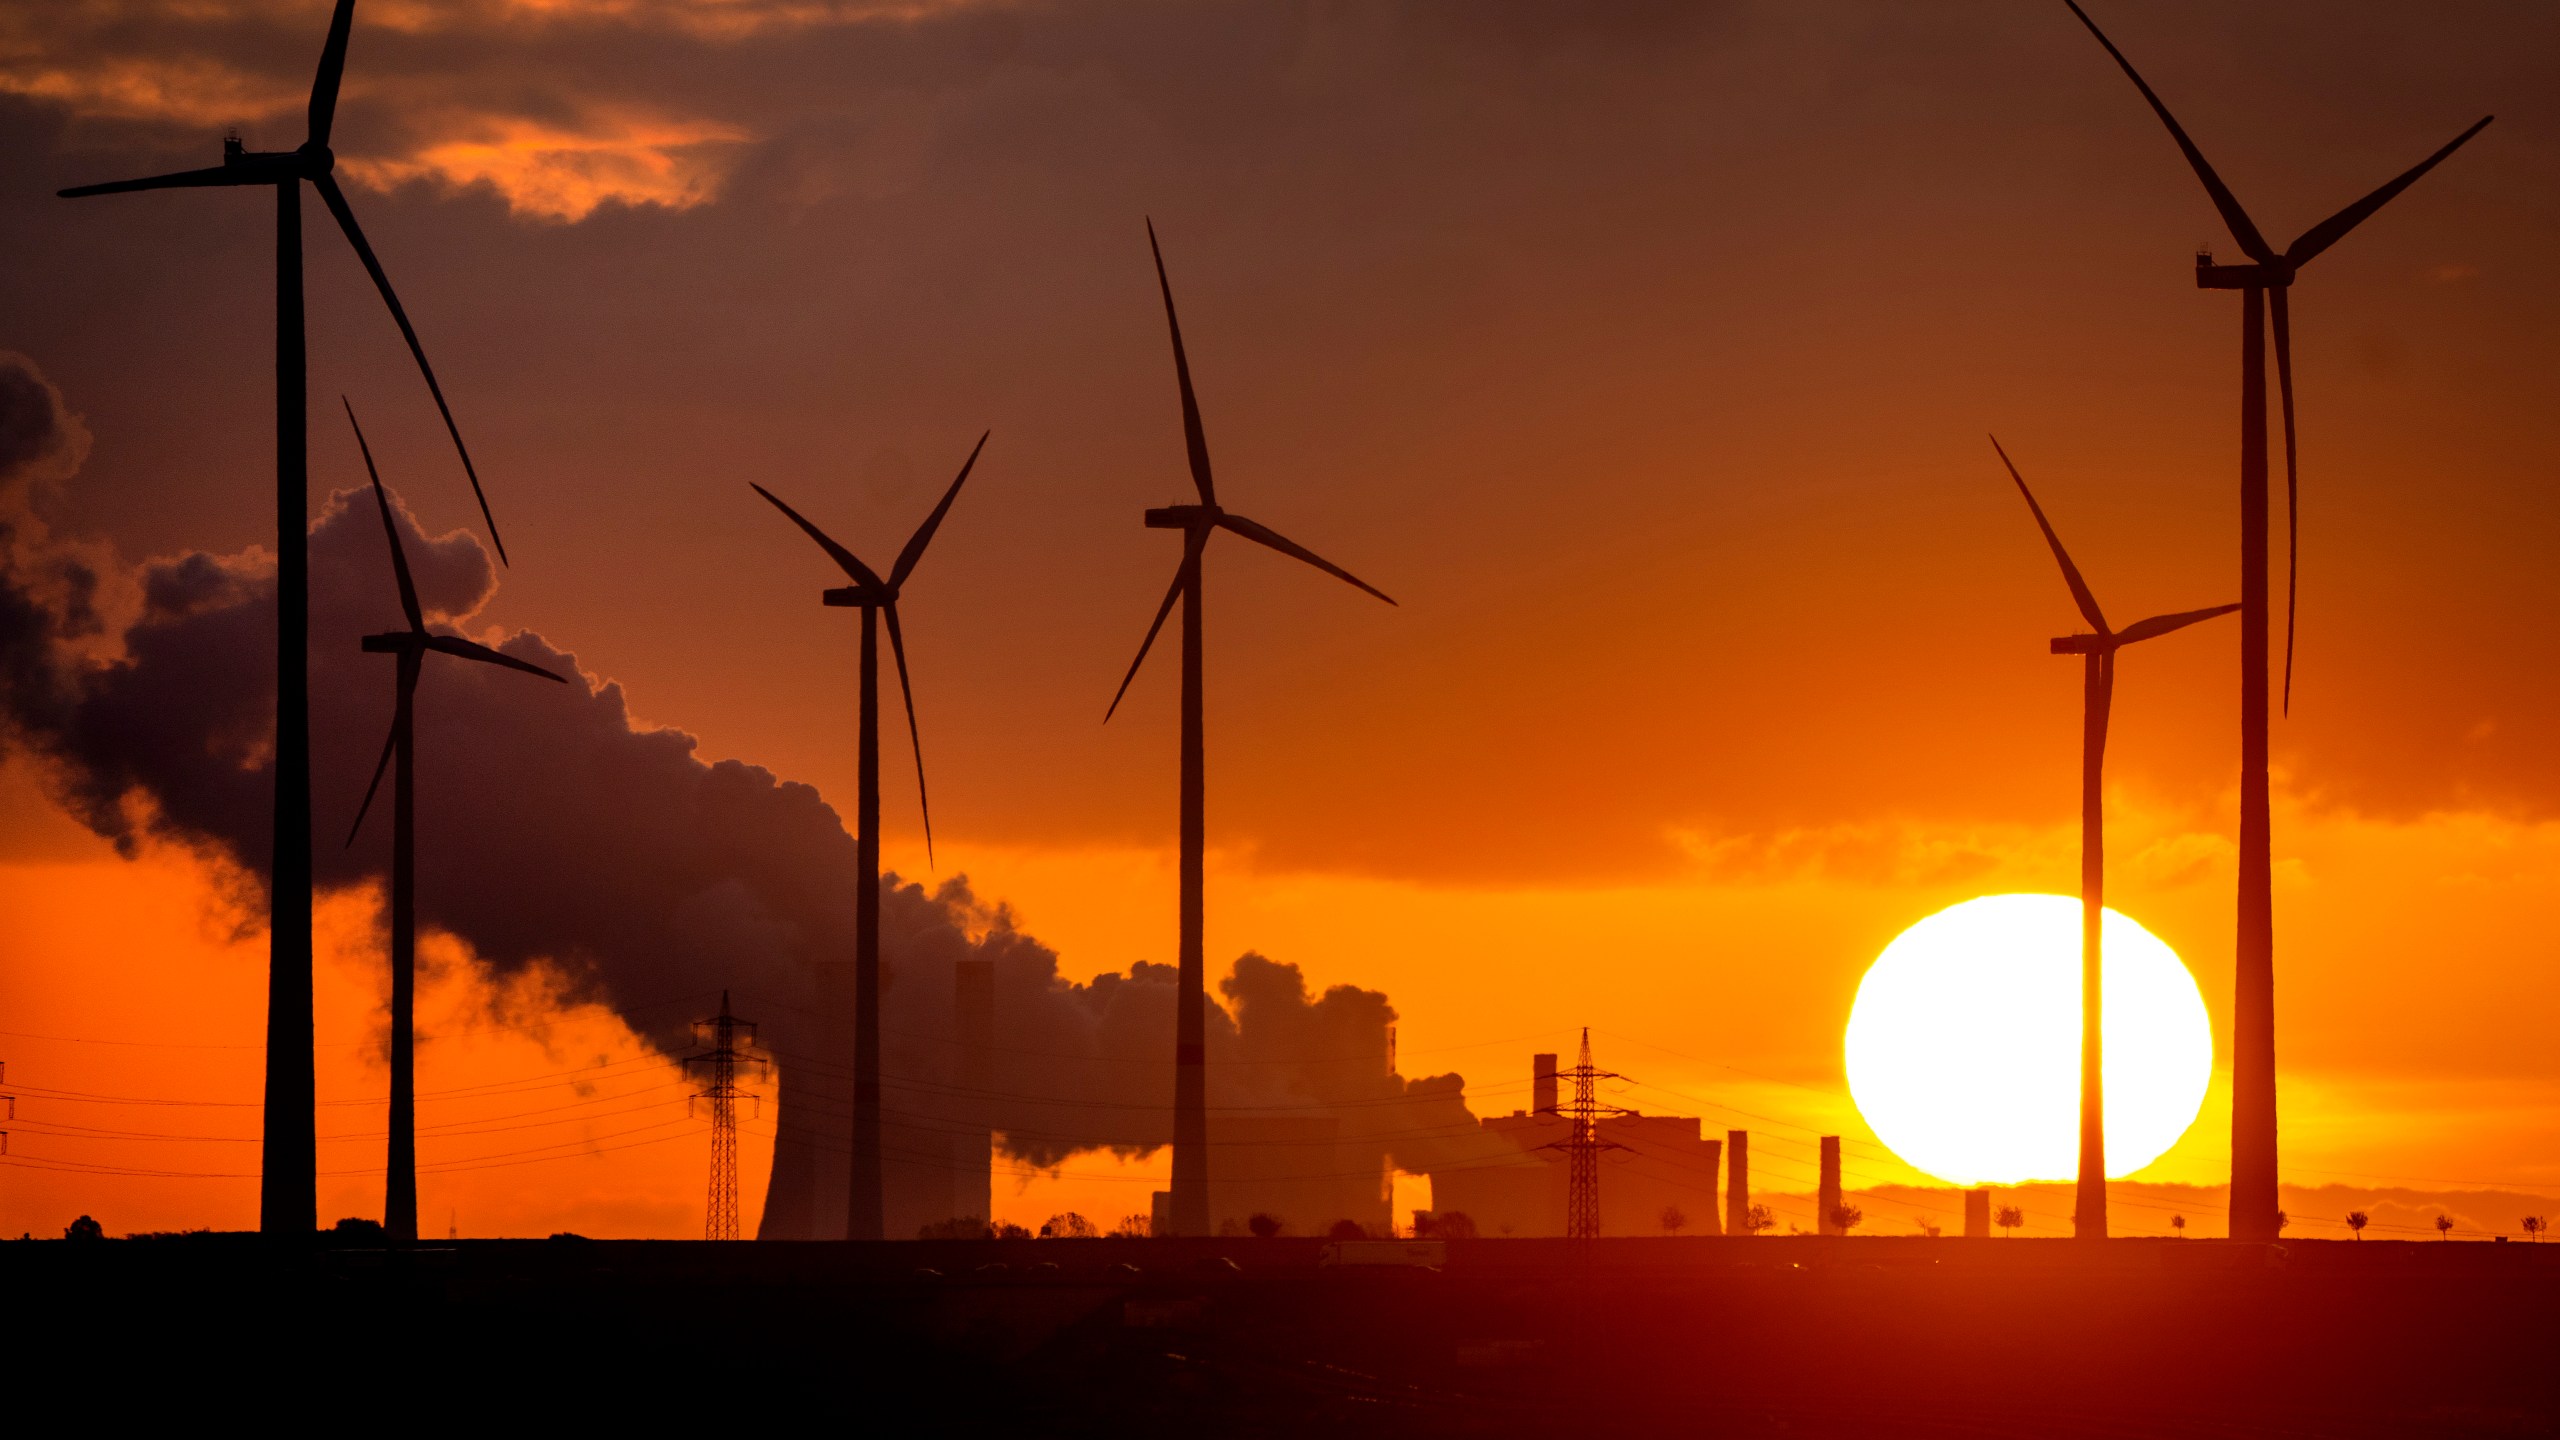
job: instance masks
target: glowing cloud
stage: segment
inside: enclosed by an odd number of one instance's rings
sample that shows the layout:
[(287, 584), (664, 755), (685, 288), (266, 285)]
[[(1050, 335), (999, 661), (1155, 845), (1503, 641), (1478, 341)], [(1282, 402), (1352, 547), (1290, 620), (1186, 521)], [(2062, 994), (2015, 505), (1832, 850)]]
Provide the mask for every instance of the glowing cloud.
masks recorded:
[(430, 180), (458, 190), (483, 185), (495, 189), (515, 215), (574, 224), (606, 203), (685, 210), (713, 200), (726, 173), (726, 149), (750, 138), (742, 128), (720, 122), (618, 115), (596, 117), (587, 125), (573, 130), (526, 119), (498, 118), (481, 120), (476, 138), (432, 145), (403, 160), (347, 158), (341, 168), (364, 185), (387, 190), (412, 181)]
[(262, 77), (206, 60), (118, 57), (84, 64), (58, 63), (38, 57), (0, 63), (0, 92), (54, 103), (79, 116), (160, 121), (198, 125), (253, 121), (298, 108), (304, 96)]

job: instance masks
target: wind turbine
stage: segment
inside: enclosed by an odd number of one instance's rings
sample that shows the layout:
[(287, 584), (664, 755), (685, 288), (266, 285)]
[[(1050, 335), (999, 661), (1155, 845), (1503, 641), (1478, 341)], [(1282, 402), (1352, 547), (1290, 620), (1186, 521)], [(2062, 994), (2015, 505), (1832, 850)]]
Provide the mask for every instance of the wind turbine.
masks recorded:
[(2052, 654), (2080, 654), (2084, 661), (2084, 747), (2082, 785), (2082, 1018), (2083, 1024), (2079, 1163), (2074, 1229), (2080, 1238), (2103, 1239), (2107, 1235), (2102, 1044), (2102, 919), (2104, 907), (2103, 762), (2113, 692), (2115, 655), (2125, 646), (2156, 638), (2241, 608), (2235, 604), (2150, 617), (2116, 631), (2108, 625), (2093, 594), (2022, 477), (1994, 437), (1992, 442), (2055, 556), (2077, 608), (2094, 633), (2054, 638)]
[(2241, 672), (2242, 757), (2233, 1092), (2232, 1238), (2272, 1242), (2279, 1234), (2268, 736), (2269, 653), (2265, 336), (2272, 321), (2287, 463), (2288, 602), (2284, 704), (2289, 711), (2298, 551), (2298, 491), (2288, 292), (2299, 271), (2472, 138), (2495, 117), (2485, 117), (2417, 165), (2306, 231), (2281, 253), (2274, 249), (2158, 96), (2075, 0), (2064, 1), (2131, 79), (2173, 138), (2250, 263), (2221, 266), (2208, 251), (2197, 254), (2195, 277), (2199, 289), (2240, 289), (2243, 299), (2240, 472), (2242, 609)]
[(391, 882), (390, 1108), (384, 1228), (391, 1243), (408, 1244), (417, 1240), (414, 1060), (415, 911), (413, 774), (414, 766), (414, 698), (425, 653), (431, 651), (510, 668), (566, 684), (564, 676), (459, 637), (431, 634), (427, 629), (398, 530), (370, 450), (349, 403), (346, 409), (366, 464), (388, 539), (392, 564), (407, 629), (362, 637), (362, 650), (397, 657), (395, 714), (388, 738), (346, 842), (352, 846), (388, 767), (393, 773), (393, 856)]
[(1176, 1235), (1210, 1234), (1205, 1093), (1204, 812), (1205, 773), (1202, 699), (1203, 553), (1213, 531), (1222, 528), (1311, 565), (1393, 605), (1393, 598), (1275, 531), (1218, 506), (1210, 461), (1171, 292), (1150, 220), (1148, 234), (1168, 318), (1181, 401), (1189, 465), (1200, 503), (1148, 509), (1143, 516), (1146, 527), (1183, 530), (1186, 544), (1175, 577), (1104, 719), (1108, 724), (1178, 598), (1183, 605), (1180, 756), (1179, 881), (1180, 885), (1174, 1146), (1170, 1197), (1172, 1226)]
[(221, 166), (61, 190), (65, 198), (171, 188), (273, 186), (277, 229), (277, 705), (270, 896), (270, 960), (262, 1154), (261, 1229), (270, 1234), (304, 1233), (316, 1227), (316, 1142), (313, 1068), (311, 899), (313, 870), (308, 696), (307, 407), (300, 209), (301, 184), (312, 183), (369, 274), (408, 344), (457, 448), (502, 562), (507, 558), (469, 455), (411, 323), (334, 178), (330, 139), (355, 0), (337, 0), (309, 101), (306, 139), (291, 151), (253, 152), (227, 137)]
[(856, 950), (854, 984), (854, 1130), (845, 1236), (850, 1239), (884, 1239), (880, 1040), (878, 689), (878, 622), (885, 618), (910, 730), (930, 864), (932, 855), (929, 803), (897, 604), (902, 590), (969, 475), (991, 431), (980, 438), (944, 496), (907, 542), (885, 579), (760, 484), (752, 487), (822, 548), (854, 584), (822, 592), (824, 605), (861, 610), (858, 751)]

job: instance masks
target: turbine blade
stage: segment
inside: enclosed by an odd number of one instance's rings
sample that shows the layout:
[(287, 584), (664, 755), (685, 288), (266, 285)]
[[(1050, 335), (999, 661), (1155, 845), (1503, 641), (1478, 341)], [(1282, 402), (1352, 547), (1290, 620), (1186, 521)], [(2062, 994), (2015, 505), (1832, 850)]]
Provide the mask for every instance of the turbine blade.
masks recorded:
[(2084, 619), (2102, 636), (2111, 633), (2095, 598), (2026, 483), (1994, 436), (1991, 442), (2029, 506), (2039, 527), (2061, 568), (2068, 587)]
[(1105, 720), (1107, 724), (1133, 681), (1172, 608), (1197, 563), (1208, 536), (1207, 527), (1194, 527), (1187, 531), (1185, 553), (1171, 585), (1153, 620), (1138, 652), (1106, 712)]
[(941, 501), (910, 539), (895, 563), (888, 584), (893, 591), (903, 583), (918, 562), (970, 473), (992, 430), (984, 432)]
[(309, 101), (307, 134), (310, 144), (326, 147), (331, 134), (350, 33), (354, 0), (337, 0)]
[(2277, 258), (2239, 202), (2161, 100), (2121, 52), (2075, 0), (2065, 2), (2115, 60), (2163, 122), (2208, 193), (2234, 239), (2251, 258), (2265, 264)]
[(354, 430), (370, 477), (388, 539), (403, 612), (412, 631), (423, 631), (425, 627), (422, 613), (397, 527), (368, 444), (348, 400), (342, 394), (342, 401)]
[(2288, 248), (2284, 258), (2295, 267), (2306, 264), (2367, 219), (2481, 131), (2495, 118), (2491, 116), (2483, 118), (2422, 162), (2307, 231)]
[(365, 237), (343, 193), (332, 177), (324, 173), (315, 178), (313, 182), (383, 298), (428, 386), (464, 467), (501, 564), (511, 564), (473, 463), (435, 375), (415, 331), (386, 274)]
[(777, 508), (824, 550), (848, 576), (860, 584), (885, 591), (886, 587), (878, 575), (850, 552), (762, 486), (751, 481), (751, 487)]
[(1309, 564), (1391, 605), (1398, 604), (1390, 596), (1315, 553), (1260, 524), (1230, 512), (1222, 512), (1214, 523), (1243, 537)]
[(914, 756), (918, 778), (920, 807), (923, 817), (929, 868), (934, 864), (932, 830), (919, 731), (913, 703), (901, 628), (895, 603), (891, 601), (883, 607), (911, 737), (911, 749)]
[(214, 167), (136, 179), (65, 188), (57, 192), (60, 198), (80, 198), (98, 195), (175, 188), (215, 187), (275, 183), (275, 176), (237, 167)]
[(389, 733), (361, 805), (344, 843), (350, 848), (356, 839), (394, 754), (398, 736), (398, 727), (396, 718)]
[(2282, 713), (2289, 717), (2291, 679), (2293, 675), (2298, 597), (2299, 529), (2298, 516), (2298, 472), (2294, 391), (2290, 358), (2289, 305), (2285, 286), (2270, 289), (2273, 340), (2278, 374), (2285, 459), (2288, 533), (2287, 605)]
[(1148, 234), (1168, 318), (1181, 397), (1189, 465), (1203, 504), (1215, 507), (1216, 501), (1207, 446), (1173, 300), (1151, 218), (1147, 220)]
[(2209, 608), (2150, 617), (2132, 624), (2114, 637), (2119, 647), (2166, 635), (2194, 624), (2236, 611), (2242, 607), (2234, 603)]
[(544, 667), (506, 655), (492, 648), (454, 636), (430, 635), (423, 642), (425, 648), (461, 658), (497, 665), (535, 675), (563, 684), (567, 683), (564, 677)]

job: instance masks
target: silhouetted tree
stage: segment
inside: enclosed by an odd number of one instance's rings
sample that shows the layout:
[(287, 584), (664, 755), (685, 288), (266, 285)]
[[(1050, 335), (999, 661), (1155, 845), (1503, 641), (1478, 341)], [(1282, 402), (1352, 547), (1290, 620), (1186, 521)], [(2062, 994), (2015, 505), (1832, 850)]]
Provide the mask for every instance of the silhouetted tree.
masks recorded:
[(976, 1217), (964, 1216), (928, 1223), (920, 1227), (917, 1238), (924, 1240), (957, 1239), (972, 1240), (991, 1238), (993, 1234), (987, 1222)]
[(1922, 1219), (1915, 1222), (1925, 1238), (1935, 1239), (1941, 1237), (1941, 1226), (1931, 1221)]
[(1269, 1239), (1279, 1235), (1283, 1228), (1283, 1223), (1279, 1218), (1264, 1212), (1257, 1212), (1248, 1218), (1247, 1227), (1251, 1235), (1257, 1238)]
[(1079, 1213), (1070, 1211), (1051, 1216), (1040, 1228), (1037, 1238), (1095, 1238), (1097, 1233), (1093, 1224)]
[(2004, 1239), (2010, 1232), (2023, 1225), (2025, 1217), (2020, 1206), (2005, 1205), (1997, 1208), (1994, 1222), (2004, 1230)]
[(1417, 1209), (1413, 1212), (1414, 1218), (1412, 1235), (1418, 1239), (1474, 1239), (1477, 1235), (1477, 1229), (1471, 1217), (1460, 1211), (1438, 1212)]
[(2290, 1225), (2290, 1217), (2286, 1211), (2279, 1209), (2276, 1213), (2276, 1229), (2279, 1234)]
[(329, 1238), (333, 1244), (366, 1247), (379, 1247), (386, 1243), (387, 1234), (384, 1225), (368, 1217), (342, 1217), (332, 1226)]
[(993, 1238), (1001, 1240), (1024, 1240), (1033, 1238), (1031, 1231), (1022, 1225), (1010, 1222), (1003, 1222), (993, 1228)]
[(2347, 1213), (2344, 1220), (2356, 1240), (2360, 1240), (2362, 1231), (2370, 1221), (2366, 1212), (2355, 1210)]
[(1336, 1220), (1328, 1229), (1327, 1238), (1334, 1241), (1359, 1240), (1368, 1238), (1365, 1228), (1355, 1221), (1348, 1219)]
[(2521, 1223), (2530, 1240), (2538, 1243), (2549, 1228), (2547, 1218), (2536, 1215), (2528, 1215), (2523, 1218)]
[(1833, 1208), (1829, 1217), (1833, 1225), (1841, 1234), (1846, 1235), (1863, 1221), (1862, 1208), (1844, 1203)]
[(1686, 1225), (1686, 1215), (1675, 1205), (1665, 1207), (1659, 1217), (1662, 1228), (1669, 1234), (1675, 1235)]
[(1115, 1238), (1151, 1238), (1153, 1234), (1153, 1220), (1151, 1215), (1133, 1213), (1124, 1216), (1115, 1224), (1109, 1234)]
[(2449, 1232), (2454, 1227), (2454, 1223), (2448, 1214), (2439, 1213), (2433, 1223), (2441, 1239), (2449, 1239)]
[(2183, 1233), (2187, 1223), (2186, 1218), (2181, 1214), (2173, 1214), (2169, 1222), (2179, 1239), (2183, 1239)]
[(1744, 1228), (1752, 1235), (1775, 1228), (1777, 1222), (1773, 1211), (1765, 1204), (1753, 1204), (1748, 1207), (1744, 1220)]
[(64, 1235), (65, 1239), (74, 1241), (99, 1240), (104, 1238), (103, 1226), (89, 1215), (83, 1213), (67, 1226)]

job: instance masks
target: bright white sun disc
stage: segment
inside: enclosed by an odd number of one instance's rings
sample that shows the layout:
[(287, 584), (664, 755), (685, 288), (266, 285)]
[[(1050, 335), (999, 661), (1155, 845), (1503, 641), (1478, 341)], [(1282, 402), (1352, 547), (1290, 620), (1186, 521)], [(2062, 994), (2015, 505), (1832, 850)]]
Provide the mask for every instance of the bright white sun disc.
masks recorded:
[[(1855, 1103), (1879, 1139), (1922, 1172), (1959, 1185), (2071, 1179), (2078, 1167), (2082, 904), (2074, 897), (2014, 893), (1969, 900), (1912, 925), (1883, 951), (1862, 980), (1845, 1036), (1846, 1070)], [(2133, 919), (2108, 909), (2102, 923), (2104, 1084), (2108, 1176), (2119, 1179), (2154, 1161), (2185, 1133), (2200, 1110), (2213, 1065), (2212, 1032), (2200, 991), (2178, 955)]]

